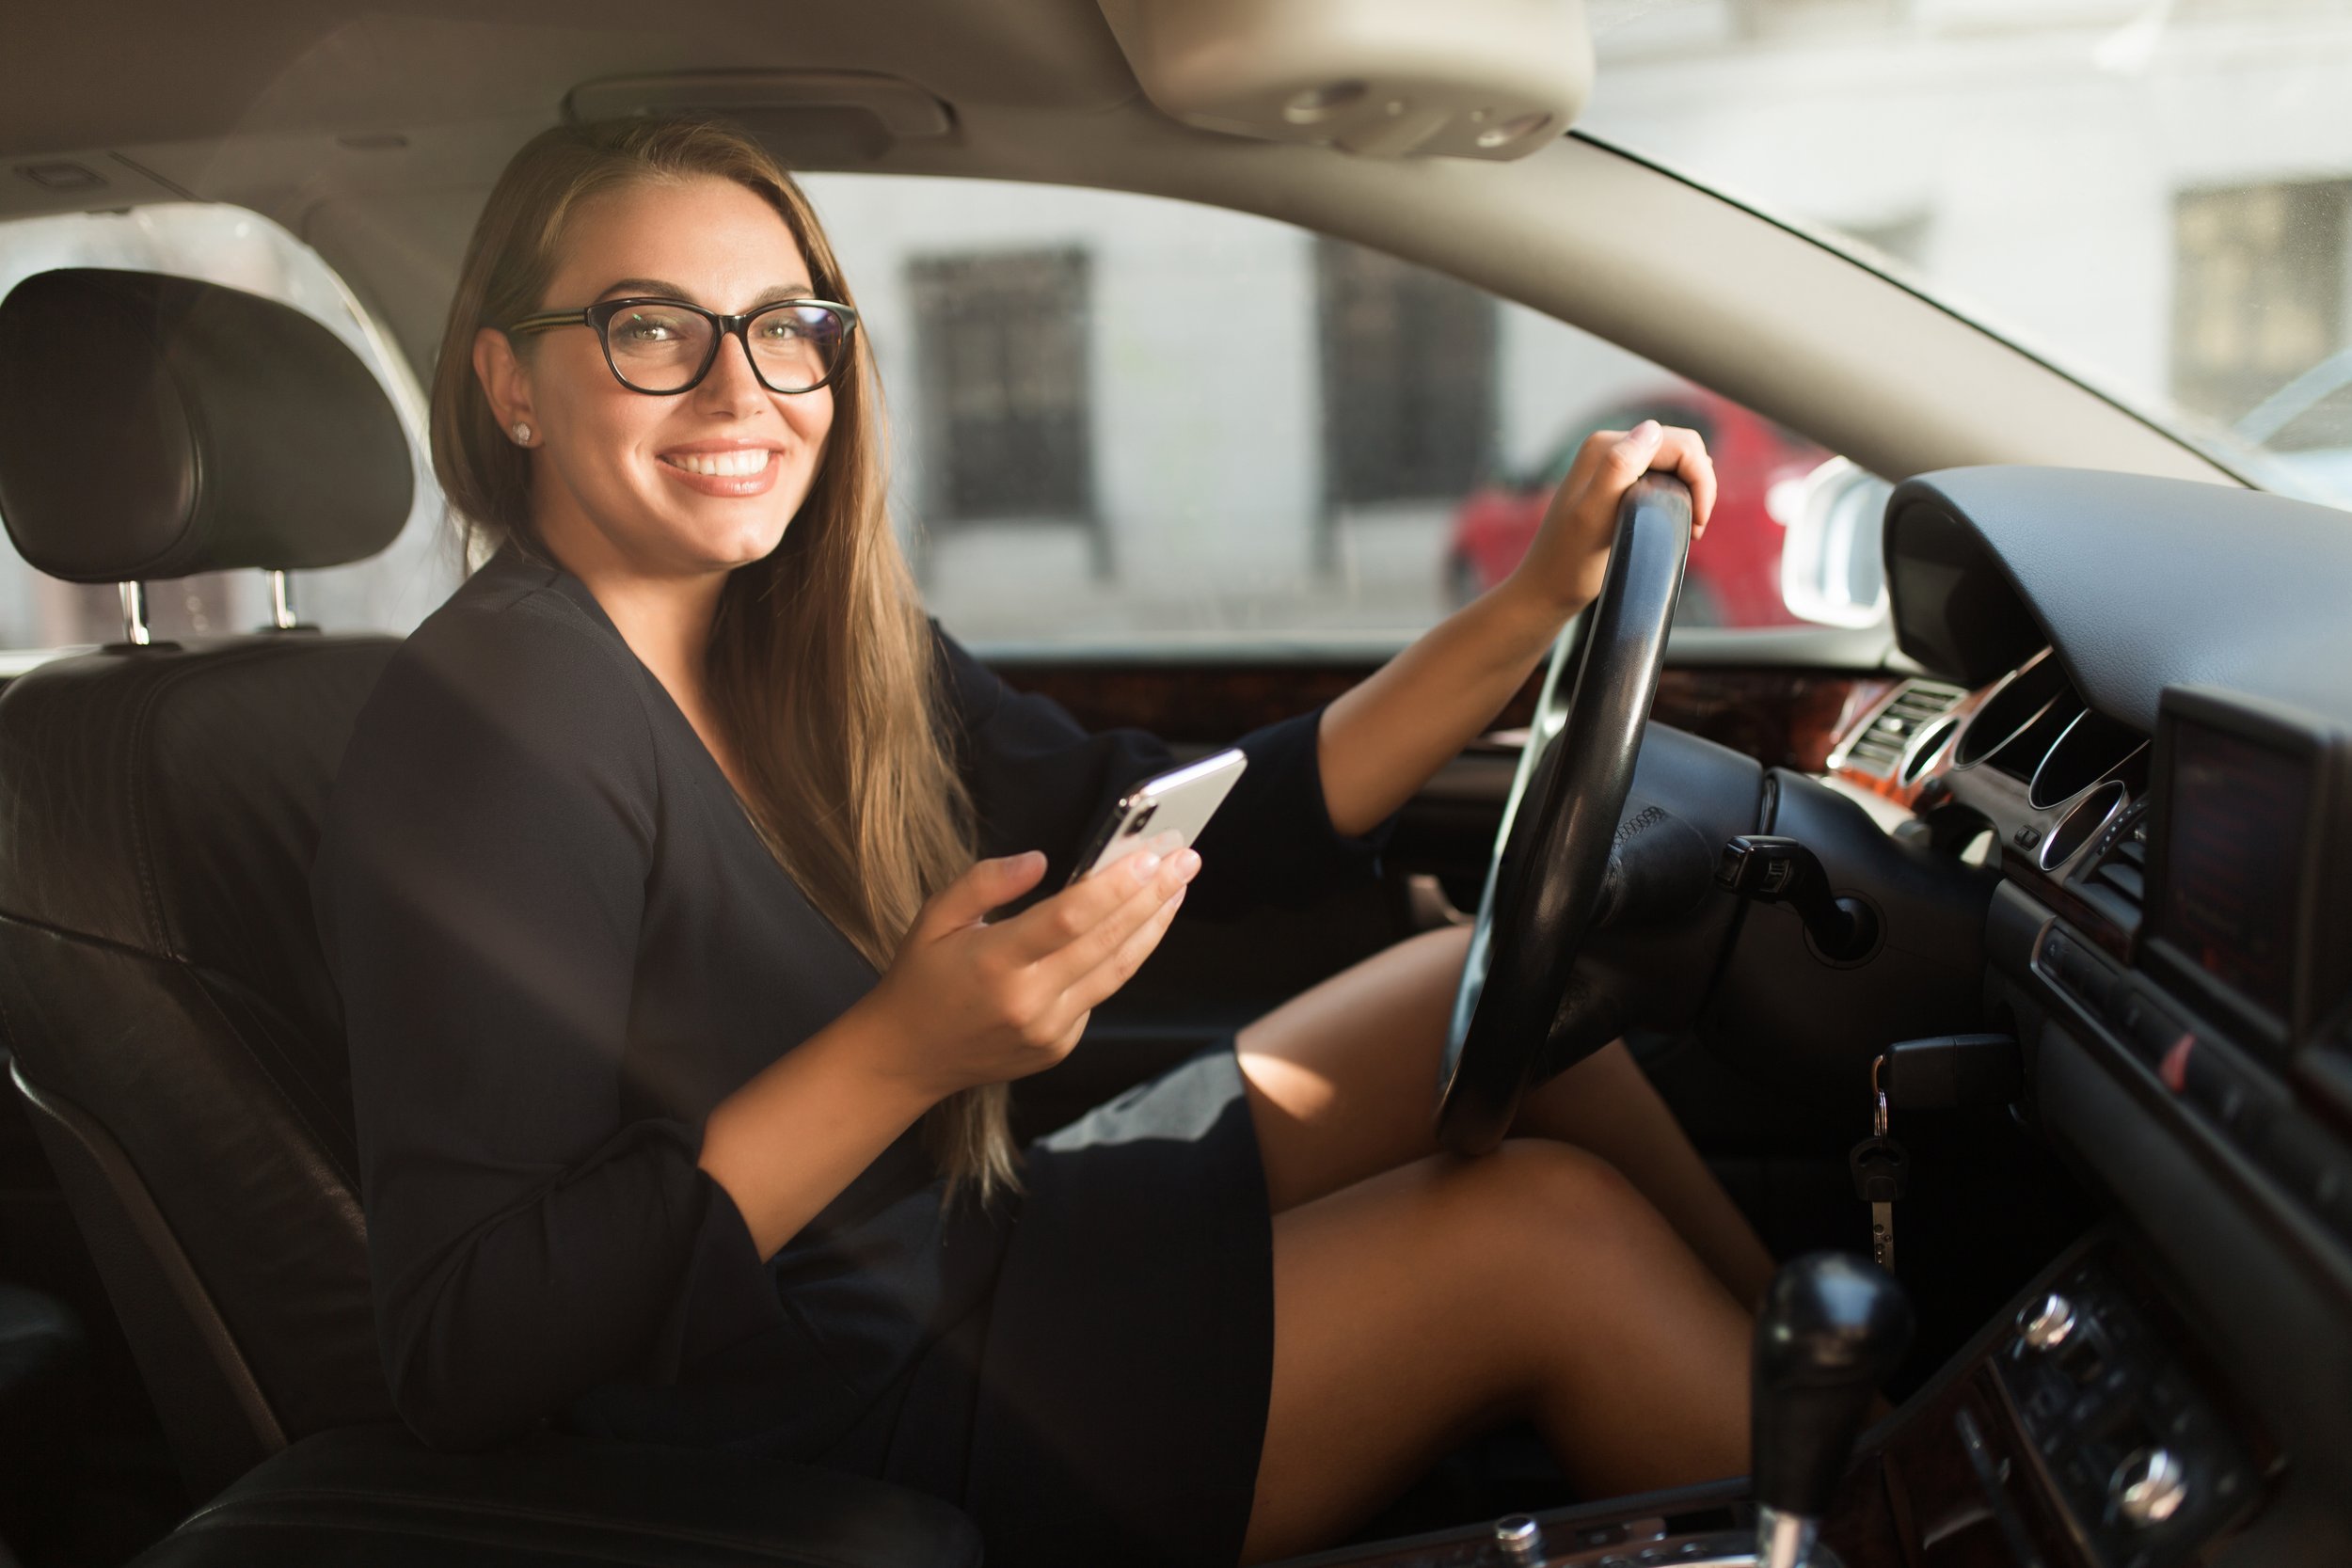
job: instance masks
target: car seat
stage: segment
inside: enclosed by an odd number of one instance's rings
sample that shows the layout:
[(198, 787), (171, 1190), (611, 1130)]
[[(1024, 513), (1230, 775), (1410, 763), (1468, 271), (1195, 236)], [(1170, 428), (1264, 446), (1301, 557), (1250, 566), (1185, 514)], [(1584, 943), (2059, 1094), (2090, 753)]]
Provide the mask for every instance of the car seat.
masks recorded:
[[(167, 1561), (250, 1560), (263, 1540), (292, 1547), (286, 1497), (395, 1484), (351, 1518), (294, 1508), (309, 1530), (448, 1534), (404, 1507), (457, 1508), (487, 1562), (542, 1549), (521, 1537), (559, 1520), (568, 1551), (589, 1551), (583, 1531), (620, 1530), (628, 1561), (660, 1561), (688, 1493), (695, 1514), (737, 1542), (818, 1543), (846, 1561), (976, 1563), (977, 1536), (953, 1510), (898, 1489), (744, 1460), (565, 1461), (552, 1435), (504, 1456), (435, 1455), (397, 1429), (375, 1343), (341, 1007), (315, 938), (308, 884), (323, 802), (355, 719), (398, 641), (293, 626), (278, 576), (277, 626), (183, 645), (149, 641), (139, 610), (143, 581), (227, 569), (310, 570), (365, 559), (393, 541), (410, 514), (415, 483), (410, 447), (388, 397), (356, 355), (326, 326), (278, 303), (216, 285), (132, 272), (71, 268), (33, 276), (0, 301), (0, 520), (30, 565), (73, 583), (122, 583), (131, 629), (125, 642), (41, 664), (0, 691), (0, 1024), (42, 1141), (123, 1323), (183, 1472), (199, 1501), (246, 1479), (163, 1547)], [(727, 1509), (712, 1499), (730, 1476), (749, 1494)], [(484, 1497), (526, 1501), (485, 1525)]]

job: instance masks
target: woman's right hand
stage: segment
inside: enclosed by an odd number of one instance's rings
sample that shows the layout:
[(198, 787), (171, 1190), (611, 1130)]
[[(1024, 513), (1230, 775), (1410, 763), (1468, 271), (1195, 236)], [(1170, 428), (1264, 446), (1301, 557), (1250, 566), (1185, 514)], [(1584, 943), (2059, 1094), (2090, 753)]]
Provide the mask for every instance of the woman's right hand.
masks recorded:
[(986, 914), (1034, 889), (1045, 870), (1045, 857), (1035, 852), (980, 862), (926, 903), (867, 1004), (889, 1020), (884, 1069), (935, 1101), (964, 1088), (1024, 1077), (1057, 1064), (1075, 1046), (1092, 1008), (1120, 988), (1157, 946), (1200, 863), (1199, 855), (1167, 833), (1146, 847), (999, 924), (986, 923)]

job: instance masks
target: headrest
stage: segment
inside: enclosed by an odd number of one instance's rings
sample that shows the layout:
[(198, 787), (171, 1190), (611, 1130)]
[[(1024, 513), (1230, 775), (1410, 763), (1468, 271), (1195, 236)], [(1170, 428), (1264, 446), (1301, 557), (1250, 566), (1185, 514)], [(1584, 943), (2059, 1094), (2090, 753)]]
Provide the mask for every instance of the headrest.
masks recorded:
[(342, 564), (373, 555), (394, 540), (411, 510), (412, 478), (408, 443), (389, 399), (360, 359), (325, 325), (283, 304), (218, 285), (138, 272), (67, 268), (30, 276), (0, 301), (0, 519), (24, 560), (44, 573), (79, 583), (173, 578), (229, 568), (308, 569)]

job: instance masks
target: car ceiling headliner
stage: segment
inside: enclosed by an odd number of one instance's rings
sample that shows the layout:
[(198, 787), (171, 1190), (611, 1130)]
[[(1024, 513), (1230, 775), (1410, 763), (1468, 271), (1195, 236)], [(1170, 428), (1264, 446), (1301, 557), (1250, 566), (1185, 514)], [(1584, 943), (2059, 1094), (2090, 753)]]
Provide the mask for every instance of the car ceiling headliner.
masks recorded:
[(17, 158), (103, 146), (302, 132), (366, 133), (523, 115), (549, 122), (573, 85), (603, 77), (707, 69), (859, 70), (897, 74), (955, 103), (1007, 103), (1066, 111), (1109, 107), (1139, 91), (1094, 0), (988, 0), (985, 5), (885, 0), (836, 5), (777, 4), (771, 0), (699, 0), (655, 8), (613, 0), (510, 0), (436, 4), (406, 0), (242, 0), (204, 6), (96, 0), (92, 3), (17, 8), (9, 22), (9, 65), (0, 69), (0, 154)]

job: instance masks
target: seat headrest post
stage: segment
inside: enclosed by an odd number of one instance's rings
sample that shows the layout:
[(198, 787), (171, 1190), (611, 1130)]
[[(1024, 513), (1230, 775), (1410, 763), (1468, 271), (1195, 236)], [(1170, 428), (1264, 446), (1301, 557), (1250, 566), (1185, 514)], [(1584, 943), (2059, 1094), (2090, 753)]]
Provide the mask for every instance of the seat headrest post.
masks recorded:
[(132, 645), (144, 647), (151, 644), (151, 635), (148, 620), (148, 608), (144, 581), (131, 580), (119, 584), (125, 628), (126, 641)]
[(293, 605), (289, 574), (283, 570), (272, 569), (266, 573), (270, 588), (273, 627), (282, 630), (294, 628), (298, 623)]

